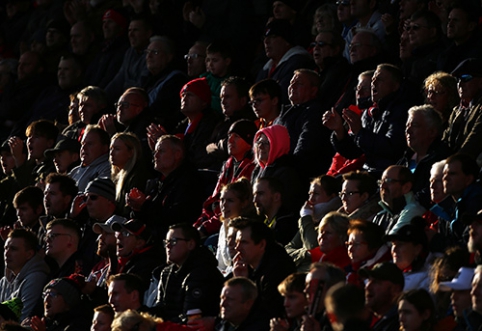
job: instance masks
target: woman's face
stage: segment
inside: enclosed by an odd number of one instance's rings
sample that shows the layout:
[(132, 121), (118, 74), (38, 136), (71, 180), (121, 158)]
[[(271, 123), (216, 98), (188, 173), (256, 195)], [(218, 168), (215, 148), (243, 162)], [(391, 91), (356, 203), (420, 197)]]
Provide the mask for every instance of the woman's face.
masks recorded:
[(429, 311), (427, 310), (428, 313), (420, 314), (414, 305), (405, 300), (400, 300), (398, 307), (398, 312), (400, 324), (400, 331), (416, 331), (421, 330), (422, 323), (428, 318)]
[(426, 99), (427, 103), (434, 107), (437, 112), (444, 114), (446, 111), (449, 100), (449, 94), (447, 90), (440, 84), (431, 84), (426, 87), (425, 93), (426, 95)]
[(401, 241), (397, 240), (392, 241), (391, 253), (393, 261), (397, 266), (401, 270), (403, 270), (410, 266), (412, 263), (420, 253), (423, 247), (419, 244), (415, 245), (414, 243)]
[(320, 249), (323, 253), (328, 253), (334, 249), (340, 246), (344, 246), (344, 242), (342, 241), (341, 237), (333, 228), (329, 223), (320, 227), (318, 235), (318, 241)]
[(226, 190), (221, 193), (220, 204), (221, 211), (222, 217), (225, 220), (240, 216), (242, 211), (243, 205), (242, 201), (238, 198), (234, 192), (230, 190)]
[(116, 166), (120, 169), (124, 169), (126, 165), (130, 158), (132, 158), (133, 154), (133, 153), (121, 139), (116, 139), (111, 143), (110, 150), (110, 161), (112, 165)]
[(348, 238), (347, 247), (348, 255), (350, 258), (352, 263), (356, 263), (361, 262), (369, 258), (373, 253), (369, 248), (367, 243), (364, 239), (364, 237), (362, 233), (358, 231), (353, 231)]

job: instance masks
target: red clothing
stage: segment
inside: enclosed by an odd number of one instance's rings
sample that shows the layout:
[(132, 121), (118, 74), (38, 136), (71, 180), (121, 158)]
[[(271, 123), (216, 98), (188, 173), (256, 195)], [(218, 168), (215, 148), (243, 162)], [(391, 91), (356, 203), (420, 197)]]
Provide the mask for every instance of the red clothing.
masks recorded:
[(351, 262), (347, 252), (347, 248), (343, 245), (335, 248), (331, 251), (327, 253), (322, 253), (319, 246), (309, 251), (311, 255), (312, 262), (329, 262), (341, 268), (346, 272), (349, 267)]
[(156, 326), (156, 331), (174, 331), (193, 330), (187, 326), (175, 323), (168, 321), (163, 321), (165, 322), (158, 323)]
[(333, 156), (332, 163), (328, 171), (326, 174), (331, 176), (335, 176), (357, 170), (361, 170), (363, 165), (365, 162), (365, 155), (360, 156), (359, 158), (353, 159), (348, 159), (344, 157), (341, 154), (337, 153)]

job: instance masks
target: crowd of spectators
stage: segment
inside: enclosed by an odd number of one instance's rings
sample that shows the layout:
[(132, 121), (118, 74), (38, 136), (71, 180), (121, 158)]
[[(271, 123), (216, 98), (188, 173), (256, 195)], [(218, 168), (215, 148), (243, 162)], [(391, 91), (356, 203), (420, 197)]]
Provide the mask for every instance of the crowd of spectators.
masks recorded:
[(0, 237), (3, 254), (0, 284), (0, 330), (23, 331), (145, 331), (160, 330), (239, 331), (404, 330), (417, 331), (482, 330), (482, 1), (472, 0), (88, 0), (5, 0), (0, 5)]

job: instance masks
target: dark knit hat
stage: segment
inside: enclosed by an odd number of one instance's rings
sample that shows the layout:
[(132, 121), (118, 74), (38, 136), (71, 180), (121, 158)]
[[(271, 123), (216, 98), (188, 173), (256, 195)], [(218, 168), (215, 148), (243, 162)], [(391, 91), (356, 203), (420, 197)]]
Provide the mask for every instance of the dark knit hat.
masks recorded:
[(238, 135), (247, 143), (252, 146), (253, 144), (253, 138), (257, 131), (257, 128), (253, 121), (248, 120), (244, 119), (242, 119), (233, 123), (230, 128), (228, 132), (228, 134), (230, 133), (234, 133)]
[(265, 33), (264, 36), (267, 37), (272, 35), (281, 37), (286, 40), (289, 44), (294, 45), (295, 43), (295, 37), (293, 32), (293, 28), (289, 21), (284, 19), (274, 19), (266, 25)]
[(80, 150), (81, 146), (79, 142), (77, 140), (66, 137), (64, 137), (58, 141), (54, 147), (55, 148), (45, 150), (44, 155), (49, 158), (53, 158), (54, 157), (56, 152), (60, 152), (66, 150), (67, 150), (74, 153), (80, 153)]
[(102, 177), (99, 178), (96, 178), (90, 182), (88, 184), (84, 192), (85, 193), (90, 193), (99, 195), (111, 201), (115, 201), (115, 194), (116, 194), (115, 190), (115, 185), (110, 178)]
[(384, 263), (379, 263), (374, 266), (371, 270), (367, 267), (360, 269), (358, 273), (363, 278), (371, 278), (379, 280), (386, 280), (399, 285), (403, 288), (405, 283), (404, 278), (403, 272), (393, 263), (389, 262), (382, 262)]
[(23, 304), (20, 298), (16, 297), (14, 298), (0, 303), (0, 316), (6, 321), (15, 321), (20, 322), (21, 314), (23, 308)]
[(193, 93), (198, 96), (201, 100), (205, 102), (209, 105), (211, 104), (211, 92), (207, 79), (203, 77), (204, 78), (198, 78), (190, 81), (183, 86), (180, 92), (181, 98), (183, 93), (188, 92), (188, 91)]
[(120, 232), (124, 230), (128, 231), (130, 234), (143, 239), (148, 243), (151, 239), (152, 235), (150, 231), (147, 227), (145, 223), (137, 219), (132, 219), (125, 223), (115, 222), (112, 223), (111, 228), (116, 232)]
[(85, 278), (78, 274), (73, 274), (68, 277), (59, 278), (51, 280), (44, 288), (44, 292), (49, 289), (53, 289), (59, 293), (63, 298), (66, 303), (70, 308), (74, 308), (80, 303), (81, 299), (81, 291), (85, 284)]

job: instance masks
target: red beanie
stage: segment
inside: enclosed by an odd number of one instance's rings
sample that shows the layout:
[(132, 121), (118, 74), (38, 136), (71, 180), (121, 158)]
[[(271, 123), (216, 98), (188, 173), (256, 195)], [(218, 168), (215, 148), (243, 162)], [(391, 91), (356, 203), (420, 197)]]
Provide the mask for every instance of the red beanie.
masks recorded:
[(123, 31), (127, 29), (128, 23), (127, 19), (120, 13), (117, 11), (113, 9), (108, 9), (104, 14), (102, 18), (103, 21), (107, 19), (109, 19), (113, 21), (122, 28)]
[(193, 93), (198, 96), (201, 100), (205, 102), (209, 105), (211, 104), (211, 91), (208, 83), (206, 78), (199, 78), (192, 80), (185, 84), (182, 88), (180, 92), (181, 97), (182, 99), (182, 94), (189, 91)]

